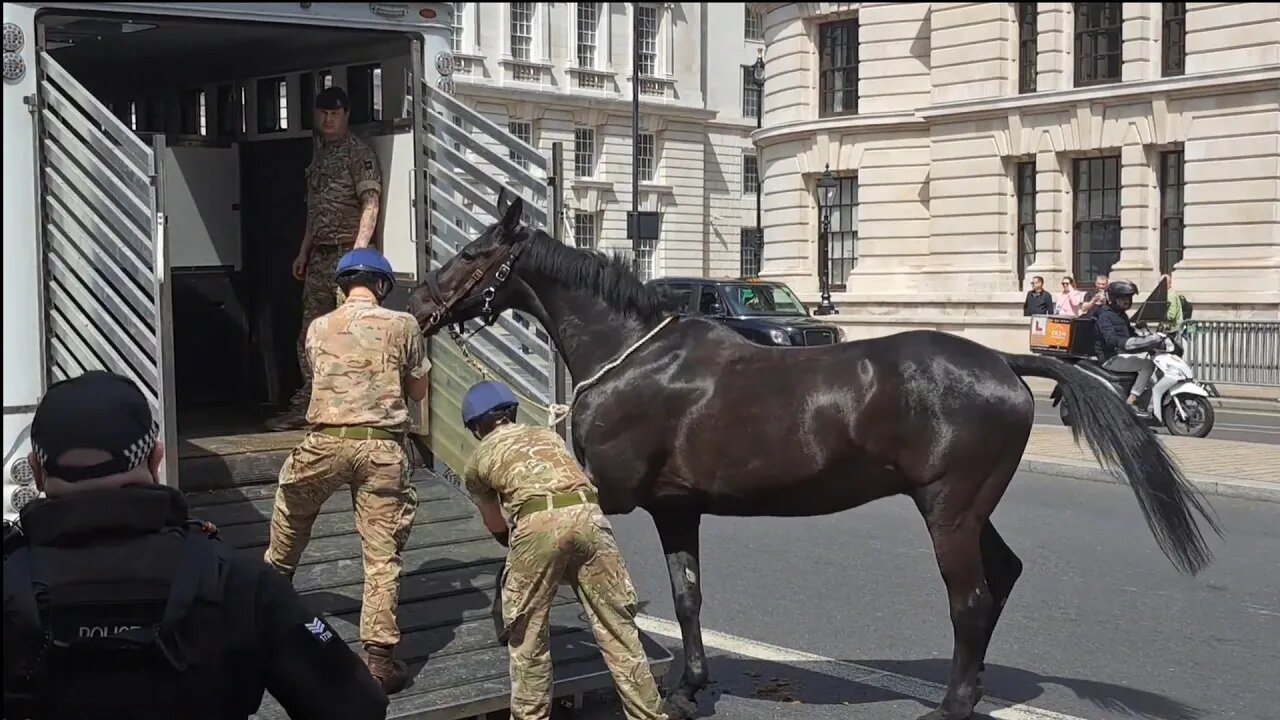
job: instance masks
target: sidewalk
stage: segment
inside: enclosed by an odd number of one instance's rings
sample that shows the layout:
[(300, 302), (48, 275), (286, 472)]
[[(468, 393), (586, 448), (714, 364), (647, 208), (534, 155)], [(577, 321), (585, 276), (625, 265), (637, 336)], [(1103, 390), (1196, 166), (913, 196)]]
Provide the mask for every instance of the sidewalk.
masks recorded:
[[(1280, 445), (1165, 436), (1158, 438), (1172, 451), (1187, 477), (1206, 494), (1280, 503)], [(1069, 428), (1049, 425), (1035, 425), (1020, 466), (1020, 470), (1102, 482), (1121, 482), (1101, 468), (1082, 437), (1080, 448), (1074, 442)]]
[[(1213, 398), (1212, 403), (1216, 408), (1229, 411), (1280, 412), (1280, 388), (1244, 386), (1220, 384), (1216, 386), (1222, 396)], [(1048, 399), (1056, 384), (1054, 380), (1027, 376), (1024, 380), (1037, 399)]]

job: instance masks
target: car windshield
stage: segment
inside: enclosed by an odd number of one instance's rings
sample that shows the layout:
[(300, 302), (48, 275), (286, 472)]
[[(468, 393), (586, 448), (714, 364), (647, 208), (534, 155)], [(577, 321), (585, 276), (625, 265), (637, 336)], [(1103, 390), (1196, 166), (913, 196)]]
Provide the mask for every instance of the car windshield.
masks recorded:
[(758, 284), (736, 284), (723, 286), (724, 293), (728, 300), (733, 314), (749, 316), (754, 315), (785, 316), (808, 316), (804, 306), (787, 286)]

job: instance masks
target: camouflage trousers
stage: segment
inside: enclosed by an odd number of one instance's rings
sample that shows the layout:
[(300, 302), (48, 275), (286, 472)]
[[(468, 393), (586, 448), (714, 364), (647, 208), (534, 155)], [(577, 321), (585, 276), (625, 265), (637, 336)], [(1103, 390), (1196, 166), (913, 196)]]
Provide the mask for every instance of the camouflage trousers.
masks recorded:
[[(403, 448), (396, 441), (347, 439), (311, 432), (292, 452), (281, 469), (270, 527), (270, 541), (264, 560), (292, 578), (322, 506), (340, 486), (349, 485), (357, 529), (362, 541), (364, 583), (359, 638), (365, 643), (393, 646), (401, 639), (396, 620), (402, 565), (401, 553), (408, 539), (419, 499), (409, 480), (409, 460)], [(326, 523), (331, 529), (343, 524), (339, 521)], [(328, 516), (325, 521), (338, 520), (337, 516)]]
[(662, 720), (661, 697), (644, 652), (634, 620), (637, 609), (637, 598), (609, 523), (597, 505), (581, 506), (543, 510), (519, 520), (511, 539), (509, 554), (502, 578), (502, 614), (510, 652), (511, 712), (512, 720), (547, 720), (550, 716), (553, 677), (549, 641), (551, 605), (561, 581), (570, 584), (578, 596), (618, 690), (628, 720)]
[(312, 321), (332, 311), (345, 301), (345, 295), (335, 282), (335, 271), (339, 260), (352, 248), (346, 245), (315, 245), (312, 249), (308, 259), (302, 294), (301, 324), (296, 344), (296, 355), (302, 377), (301, 384), (290, 401), (291, 408), (300, 413), (306, 413), (309, 403), (312, 380), (312, 374), (305, 346), (306, 333)]

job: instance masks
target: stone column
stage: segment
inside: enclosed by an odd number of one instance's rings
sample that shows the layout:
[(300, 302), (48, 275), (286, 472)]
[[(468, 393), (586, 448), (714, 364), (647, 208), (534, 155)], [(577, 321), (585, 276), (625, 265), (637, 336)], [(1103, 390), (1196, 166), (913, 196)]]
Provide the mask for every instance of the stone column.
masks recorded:
[(1122, 80), (1128, 82), (1158, 78), (1160, 76), (1159, 11), (1156, 3), (1140, 2), (1121, 2), (1123, 23), (1122, 28), (1123, 45)]
[(1074, 79), (1071, 60), (1073, 43), (1071, 31), (1073, 25), (1072, 4), (1060, 2), (1039, 3), (1037, 47), (1037, 92), (1068, 89), (1073, 86)]
[(1132, 138), (1121, 149), (1120, 160), (1121, 189), (1120, 193), (1121, 243), (1120, 258), (1113, 268), (1113, 275), (1137, 282), (1140, 288), (1152, 287), (1154, 247), (1158, 245), (1158, 214), (1156, 210), (1156, 174), (1145, 147)]
[[(1040, 274), (1046, 276), (1069, 273), (1072, 266), (1069, 197), (1063, 158), (1057, 153), (1050, 151), (1040, 151), (1035, 155), (1036, 169), (1036, 259), (1028, 269), (1028, 274)], [(1066, 164), (1069, 172), (1069, 160)]]

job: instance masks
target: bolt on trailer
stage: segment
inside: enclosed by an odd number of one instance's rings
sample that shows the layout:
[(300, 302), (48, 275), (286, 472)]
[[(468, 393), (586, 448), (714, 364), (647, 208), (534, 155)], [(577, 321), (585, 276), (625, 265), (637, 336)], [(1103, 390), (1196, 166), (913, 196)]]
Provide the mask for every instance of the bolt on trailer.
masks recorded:
[[(289, 269), (305, 228), (305, 174), (316, 146), (311, 101), (323, 87), (341, 86), (351, 99), (351, 128), (377, 152), (384, 179), (376, 240), (397, 271), (398, 288), (388, 303), (402, 308), (408, 289), (496, 218), (496, 190), (503, 186), (527, 198), (532, 223), (556, 217), (549, 185), (558, 179), (545, 156), (452, 96), (451, 3), (5, 3), (4, 8), (5, 251), (4, 316), (4, 501), (7, 520), (38, 495), (27, 458), (33, 410), (47, 385), (98, 367), (129, 375), (141, 386), (161, 424), (167, 453), (161, 480), (186, 492), (195, 515), (218, 524), (225, 540), (256, 554), (264, 552), (277, 472), (302, 433), (266, 433), (261, 423), (300, 383), (296, 357), (301, 288)], [(447, 342), (431, 341), (432, 388), (412, 431), (420, 508), (406, 549), (399, 615), (405, 658), (422, 669), (410, 688), (392, 699), (392, 718), (463, 718), (505, 708), (509, 691), (506, 651), (494, 637), (491, 610), (504, 554), (478, 521), (470, 502), (450, 482), (475, 441), (457, 428), (460, 396), (479, 375)], [(322, 511), (294, 583), (351, 643), (357, 637), (362, 578), (349, 497), (335, 496)], [(543, 405), (553, 402), (554, 359), (546, 342), (506, 315), (476, 335), (471, 353), (492, 373)], [(564, 594), (553, 610), (557, 697), (572, 697), (610, 684), (609, 677), (571, 598)], [(672, 659), (666, 649), (645, 638), (656, 673)], [(284, 717), (278, 706), (268, 701), (257, 717)], [(544, 422), (530, 406), (527, 419)]]

